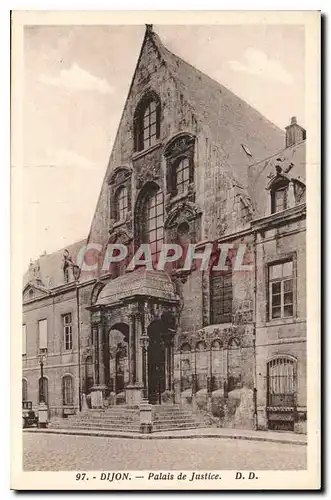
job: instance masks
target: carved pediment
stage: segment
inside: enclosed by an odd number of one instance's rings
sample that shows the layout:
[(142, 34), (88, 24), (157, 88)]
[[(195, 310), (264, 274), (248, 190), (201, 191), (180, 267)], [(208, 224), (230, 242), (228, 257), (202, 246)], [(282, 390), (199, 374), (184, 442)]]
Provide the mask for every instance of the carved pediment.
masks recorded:
[(193, 154), (194, 150), (195, 139), (192, 135), (184, 134), (174, 138), (166, 147), (164, 152), (164, 156), (168, 159), (175, 158), (183, 154), (188, 155)]
[(177, 226), (183, 222), (188, 222), (197, 218), (202, 214), (202, 210), (195, 204), (188, 201), (184, 201), (177, 204), (169, 211), (168, 216), (165, 222), (164, 227), (169, 228)]
[(123, 166), (121, 167), (117, 167), (114, 171), (110, 176), (107, 182), (111, 185), (120, 184), (124, 182), (130, 178), (132, 173), (131, 169), (128, 167)]
[(119, 243), (124, 244), (128, 244), (133, 238), (133, 234), (124, 227), (114, 228), (113, 226), (112, 230), (109, 230), (109, 234), (110, 234), (108, 242), (110, 244)]
[(23, 302), (34, 300), (39, 298), (46, 297), (51, 294), (50, 290), (45, 287), (40, 283), (29, 283), (24, 287), (23, 292)]

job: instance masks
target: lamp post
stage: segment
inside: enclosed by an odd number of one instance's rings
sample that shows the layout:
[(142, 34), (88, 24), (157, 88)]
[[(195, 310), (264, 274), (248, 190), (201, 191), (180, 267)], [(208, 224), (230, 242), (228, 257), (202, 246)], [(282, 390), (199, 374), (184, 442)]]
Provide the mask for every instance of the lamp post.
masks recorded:
[(41, 382), (40, 387), (39, 403), (38, 412), (38, 424), (39, 428), (46, 428), (48, 423), (48, 407), (45, 401), (44, 373), (44, 364), (47, 357), (47, 349), (40, 349), (38, 356), (39, 357)]
[(143, 399), (146, 400), (148, 399), (148, 372), (147, 374), (148, 368), (148, 362), (147, 357), (148, 353), (149, 337), (148, 335), (142, 335), (140, 338), (140, 344), (142, 348), (142, 356), (143, 378), (143, 383), (144, 387), (143, 392)]

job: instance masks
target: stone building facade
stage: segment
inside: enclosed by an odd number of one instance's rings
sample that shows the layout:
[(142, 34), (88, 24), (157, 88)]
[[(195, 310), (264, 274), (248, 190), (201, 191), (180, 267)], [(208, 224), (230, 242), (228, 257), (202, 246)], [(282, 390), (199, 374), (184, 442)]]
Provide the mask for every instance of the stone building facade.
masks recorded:
[[(39, 348), (48, 349), (43, 371), (48, 380), (48, 403), (51, 415), (64, 415), (79, 410), (82, 394), (87, 395), (89, 405), (96, 407), (112, 404), (136, 405), (146, 398), (153, 404), (168, 402), (184, 404), (221, 418), (224, 425), (270, 428), (291, 428), (305, 418), (305, 175), (305, 132), (293, 119), (285, 134), (237, 96), (166, 49), (148, 24), (145, 36), (110, 158), (87, 240), (55, 254), (43, 256), (31, 265), (23, 291), (23, 330), (25, 350), (23, 357), (23, 397), (38, 405)], [(157, 266), (163, 243), (178, 244), (183, 250), (183, 256), (160, 271)], [(139, 247), (150, 243), (153, 266), (128, 265)], [(105, 266), (109, 245), (123, 244), (128, 251), (125, 259)], [(212, 270), (220, 258), (219, 244), (230, 246), (224, 270)], [(189, 269), (184, 269), (184, 260), (192, 243), (196, 254)], [(209, 265), (202, 269), (202, 255), (210, 251)], [(230, 399), (236, 402), (230, 411)], [(243, 265), (237, 270), (238, 258)]]

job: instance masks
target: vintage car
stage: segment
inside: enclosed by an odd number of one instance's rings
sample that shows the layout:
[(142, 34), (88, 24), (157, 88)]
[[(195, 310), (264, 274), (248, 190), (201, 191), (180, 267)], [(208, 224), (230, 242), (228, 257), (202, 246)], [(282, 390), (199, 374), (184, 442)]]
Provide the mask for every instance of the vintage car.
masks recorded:
[(30, 427), (34, 425), (38, 425), (38, 417), (35, 412), (32, 408), (32, 401), (23, 401), (22, 404), (22, 418), (23, 428)]

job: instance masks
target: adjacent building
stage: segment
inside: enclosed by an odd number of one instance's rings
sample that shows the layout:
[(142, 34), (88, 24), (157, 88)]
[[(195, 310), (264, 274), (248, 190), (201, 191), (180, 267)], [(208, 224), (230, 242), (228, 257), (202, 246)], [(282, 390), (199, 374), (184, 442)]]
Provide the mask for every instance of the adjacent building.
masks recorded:
[[(23, 293), (23, 400), (30, 400), (37, 406), (42, 392), (49, 407), (50, 416), (64, 416), (78, 411), (84, 394), (91, 408), (112, 404), (138, 405), (144, 397), (154, 404), (169, 402), (192, 405), (192, 411), (207, 411), (227, 425), (302, 431), (306, 417), (305, 210), (305, 131), (293, 118), (285, 133), (230, 91), (166, 49), (151, 26), (147, 25), (145, 36), (101, 189), (97, 206), (87, 239), (50, 255), (44, 255), (31, 264), (25, 279)], [(164, 243), (181, 245), (183, 255), (163, 270), (156, 266)], [(128, 266), (138, 248), (148, 242), (154, 266)], [(107, 249), (117, 243), (127, 248), (126, 259), (109, 264)], [(219, 244), (230, 246), (224, 270), (212, 270), (220, 258)], [(196, 257), (188, 271), (184, 265), (190, 243), (195, 245)], [(202, 269), (200, 257), (210, 249), (209, 267)], [(238, 253), (243, 266), (237, 270)], [(44, 362), (41, 378), (40, 359)]]

